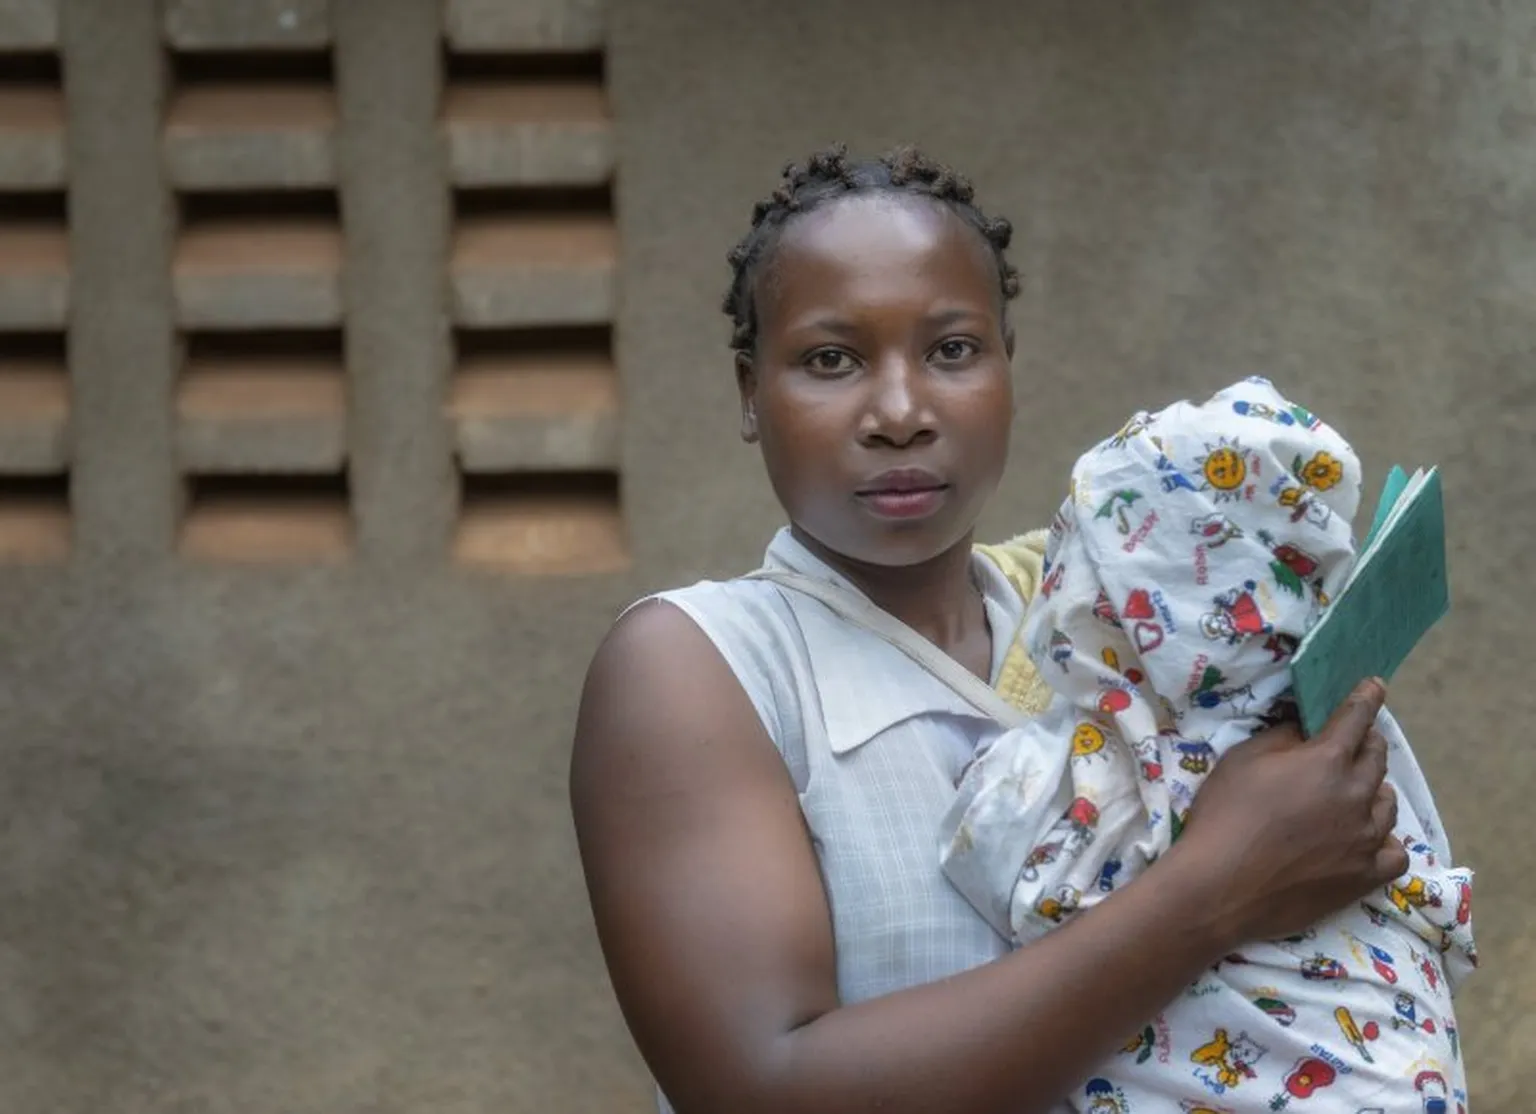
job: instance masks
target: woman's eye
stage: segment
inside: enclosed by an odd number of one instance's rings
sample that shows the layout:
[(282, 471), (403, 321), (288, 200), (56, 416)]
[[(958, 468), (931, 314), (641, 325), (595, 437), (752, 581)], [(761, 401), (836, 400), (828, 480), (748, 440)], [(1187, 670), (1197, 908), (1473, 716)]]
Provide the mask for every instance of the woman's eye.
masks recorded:
[(852, 369), (852, 360), (847, 353), (834, 349), (823, 349), (812, 353), (807, 360), (807, 365), (814, 371), (824, 374), (839, 374)]
[(945, 362), (958, 362), (976, 353), (978, 349), (974, 343), (968, 340), (960, 339), (950, 339), (940, 343), (935, 351)]

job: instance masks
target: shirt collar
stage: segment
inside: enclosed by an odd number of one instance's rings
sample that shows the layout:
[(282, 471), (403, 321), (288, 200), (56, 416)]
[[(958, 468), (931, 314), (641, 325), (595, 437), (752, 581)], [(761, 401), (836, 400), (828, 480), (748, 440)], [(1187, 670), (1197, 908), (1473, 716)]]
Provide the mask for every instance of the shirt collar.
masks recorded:
[[(949, 687), (884, 640), (855, 627), (816, 600), (790, 589), (783, 592), (800, 626), (831, 749), (838, 754), (849, 752), (896, 724), (923, 714), (941, 713), (980, 719), (980, 713)], [(994, 681), (1023, 620), (1024, 603), (1003, 574), (987, 560), (974, 556), (972, 562), (993, 633), (992, 673)], [(828, 581), (867, 600), (856, 586), (805, 547), (785, 526), (773, 538), (765, 555), (765, 566), (782, 568)], [(858, 663), (852, 668), (837, 659), (855, 655)]]

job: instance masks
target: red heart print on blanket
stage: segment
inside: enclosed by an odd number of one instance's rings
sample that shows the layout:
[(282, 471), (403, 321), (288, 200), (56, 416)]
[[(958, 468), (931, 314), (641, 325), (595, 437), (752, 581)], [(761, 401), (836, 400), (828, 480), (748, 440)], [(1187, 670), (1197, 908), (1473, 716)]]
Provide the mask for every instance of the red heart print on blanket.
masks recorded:
[(1133, 590), (1129, 595), (1125, 606), (1122, 610), (1123, 616), (1133, 619), (1144, 620), (1154, 619), (1155, 611), (1147, 589), (1139, 588)]

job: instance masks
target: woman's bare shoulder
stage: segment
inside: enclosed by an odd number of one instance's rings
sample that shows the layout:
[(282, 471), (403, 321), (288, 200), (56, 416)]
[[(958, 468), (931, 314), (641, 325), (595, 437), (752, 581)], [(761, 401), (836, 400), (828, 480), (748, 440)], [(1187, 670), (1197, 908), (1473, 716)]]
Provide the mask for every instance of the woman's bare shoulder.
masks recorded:
[[(836, 1005), (835, 959), (825, 898), (791, 778), (753, 705), (708, 637), (682, 610), (664, 600), (647, 600), (622, 615), (594, 656), (581, 703), (571, 761), (571, 803), (586, 882), (611, 979), (638, 1045), (663, 1089), (677, 1101), (704, 1109), (738, 1109), (737, 1090), (771, 1063), (774, 1044), (796, 1025)], [(744, 969), (741, 954), (755, 957)]]
[(688, 680), (700, 670), (709, 675), (724, 669), (726, 664), (686, 603), (660, 595), (638, 601), (617, 619), (598, 646), (589, 667), (582, 702), (584, 711), (593, 700), (604, 702), (638, 700), (650, 695), (661, 698), (683, 695), (675, 690), (692, 688)]
[(749, 647), (746, 662), (731, 629), (754, 631), (754, 611), (764, 605), (763, 585), (754, 584), (744, 592), (733, 582), (706, 584), (646, 598), (627, 609), (615, 622), (598, 647), (589, 666), (581, 699), (575, 743), (578, 753), (620, 751), (643, 746), (652, 761), (666, 761), (666, 756), (705, 736), (753, 740), (764, 731), (741, 672), (754, 668)]

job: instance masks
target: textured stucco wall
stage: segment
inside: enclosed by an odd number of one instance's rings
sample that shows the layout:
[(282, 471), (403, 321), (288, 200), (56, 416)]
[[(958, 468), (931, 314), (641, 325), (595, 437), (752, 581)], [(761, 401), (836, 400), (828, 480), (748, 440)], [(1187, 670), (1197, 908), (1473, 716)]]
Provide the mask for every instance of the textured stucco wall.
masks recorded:
[[(1536, 13), (1508, 3), (1176, 3), (623, 0), (607, 16), (608, 85), (617, 121), (623, 494), (633, 541), (629, 572), (584, 580), (524, 579), (456, 569), (446, 557), (453, 479), (446, 434), (432, 416), (447, 376), (444, 194), (430, 147), (439, 29), (457, 25), (425, 0), (336, 1), (329, 12), (346, 125), (337, 158), (348, 237), (347, 331), (356, 552), (333, 567), (235, 569), (180, 561), (170, 542), (180, 509), (168, 407), (176, 358), (156, 130), (163, 92), (154, 2), (73, 3), (61, 18), (70, 106), (71, 358), (76, 552), (67, 567), (0, 567), (0, 981), (0, 1111), (74, 1113), (644, 1110), (649, 1097), (600, 970), (573, 855), (563, 785), (571, 719), (586, 658), (617, 609), (640, 592), (753, 562), (777, 518), (752, 453), (737, 444), (720, 296), (726, 250), (785, 160), (836, 137), (865, 150), (914, 139), (973, 175), (988, 206), (1013, 217), (1025, 283), (1017, 312), (1021, 398), (1014, 477), (987, 521), (992, 534), (1045, 521), (1076, 449), (1143, 406), (1265, 371), (1352, 436), (1378, 481), (1387, 461), (1443, 465), (1451, 520), (1454, 611), (1403, 672), (1393, 697), (1435, 785), (1460, 855), (1478, 867), (1483, 973), (1460, 1005), (1476, 1111), (1525, 1114), (1536, 1079), (1536, 939), (1523, 924), (1536, 893), (1521, 817), (1536, 786), (1536, 700), (1512, 644), (1525, 619), (1536, 497), (1525, 462), (1536, 428), (1536, 322), (1529, 310), (1536, 217)], [(594, 40), (588, 3), (562, 24), (537, 3), (524, 23)], [(291, 34), (324, 40), (324, 5), (302, 3)], [(213, 3), (169, 4), (188, 27), (207, 27)], [(48, 5), (7, 0), (31, 35)]]

